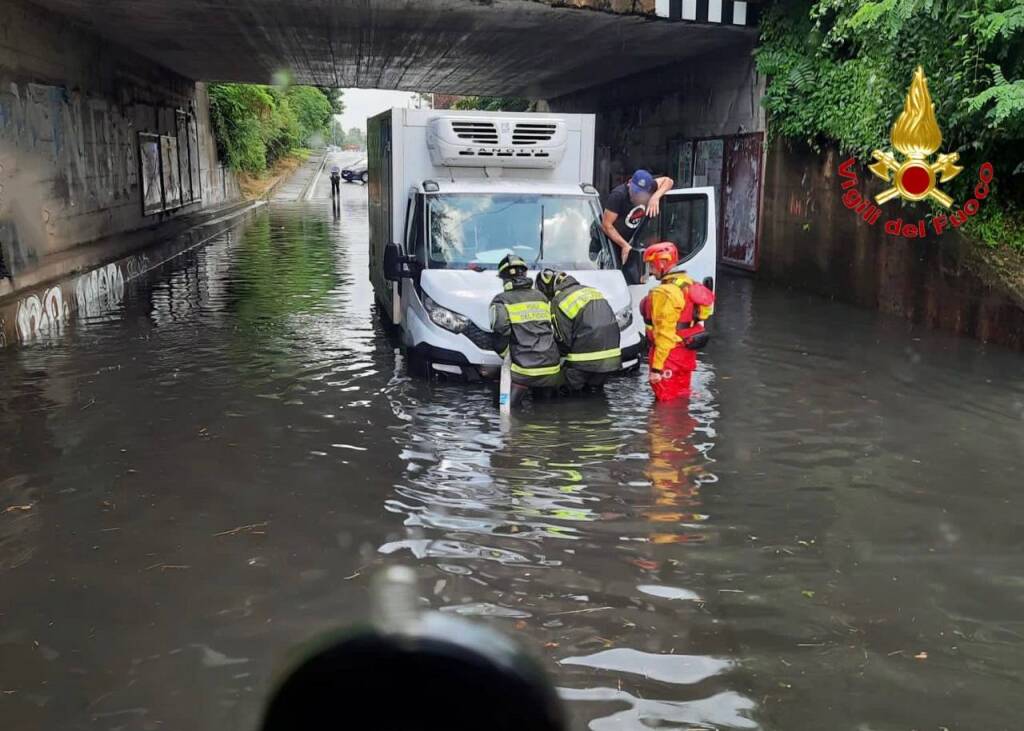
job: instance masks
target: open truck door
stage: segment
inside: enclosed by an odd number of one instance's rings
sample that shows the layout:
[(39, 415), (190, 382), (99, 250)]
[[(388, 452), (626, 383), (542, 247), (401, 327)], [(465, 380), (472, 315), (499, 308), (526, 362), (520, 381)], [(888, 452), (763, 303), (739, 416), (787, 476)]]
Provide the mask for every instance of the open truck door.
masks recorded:
[[(659, 242), (671, 242), (678, 248), (680, 261), (676, 271), (685, 271), (695, 280), (714, 290), (717, 283), (717, 264), (718, 252), (716, 211), (713, 186), (670, 190), (661, 198), (660, 213), (656, 218), (645, 218), (636, 231), (631, 242), (634, 248), (642, 249)], [(639, 307), (640, 300), (658, 283), (645, 269), (641, 284), (630, 286), (631, 299), (634, 309), (634, 320), (643, 328)]]

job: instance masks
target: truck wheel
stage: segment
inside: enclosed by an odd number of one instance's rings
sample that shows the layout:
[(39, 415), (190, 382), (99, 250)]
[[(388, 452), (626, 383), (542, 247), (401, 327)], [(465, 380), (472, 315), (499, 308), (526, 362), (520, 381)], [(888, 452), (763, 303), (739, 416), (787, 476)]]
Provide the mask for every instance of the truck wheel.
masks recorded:
[(368, 182), (368, 171), (364, 171), (361, 175), (361, 179), (362, 183), (367, 184)]

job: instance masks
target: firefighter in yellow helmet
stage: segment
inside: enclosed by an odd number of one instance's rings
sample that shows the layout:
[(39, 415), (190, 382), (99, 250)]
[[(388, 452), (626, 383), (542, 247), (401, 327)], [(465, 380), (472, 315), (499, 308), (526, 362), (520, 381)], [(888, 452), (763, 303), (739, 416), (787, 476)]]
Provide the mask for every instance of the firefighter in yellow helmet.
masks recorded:
[(498, 275), (503, 281), (503, 291), (494, 297), (490, 306), (490, 322), (493, 333), (493, 348), (502, 358), (508, 353), (511, 359), (512, 390), (511, 399), (513, 405), (520, 405), (528, 389), (557, 389), (562, 383), (560, 351), (554, 337), (549, 300), (542, 293), (533, 288), (533, 282), (527, 275), (527, 263), (521, 258), (510, 253), (499, 262)]
[(582, 285), (569, 274), (545, 268), (536, 277), (536, 288), (550, 299), (555, 336), (565, 360), (564, 377), (567, 384), (574, 392), (586, 388), (601, 390), (609, 374), (621, 368), (620, 332), (614, 312), (600, 290)]

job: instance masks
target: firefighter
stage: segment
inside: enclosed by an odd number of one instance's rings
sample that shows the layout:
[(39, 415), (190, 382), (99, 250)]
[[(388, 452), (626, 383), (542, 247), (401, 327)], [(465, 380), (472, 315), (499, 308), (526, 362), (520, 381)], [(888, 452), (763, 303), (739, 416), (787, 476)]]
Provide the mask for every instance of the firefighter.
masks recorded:
[(555, 336), (565, 360), (563, 375), (567, 385), (573, 391), (580, 391), (585, 388), (597, 390), (602, 388), (609, 374), (621, 368), (620, 332), (613, 309), (599, 290), (582, 285), (570, 275), (545, 268), (536, 278), (536, 288), (550, 299)]
[(679, 258), (677, 247), (669, 241), (651, 245), (645, 250), (644, 259), (660, 282), (642, 301), (640, 309), (646, 325), (649, 347), (649, 379), (657, 401), (665, 401), (689, 397), (692, 372), (697, 368), (696, 351), (705, 345), (709, 337), (702, 322), (712, 315), (714, 295), (708, 288), (690, 278), (685, 271), (673, 272)]
[(509, 253), (499, 262), (498, 275), (503, 281), (503, 292), (495, 296), (490, 305), (490, 321), (494, 339), (493, 348), (501, 356), (510, 355), (512, 382), (511, 400), (514, 406), (520, 404), (527, 391), (532, 389), (536, 393), (542, 389), (549, 392), (562, 386), (560, 355), (552, 327), (550, 303), (542, 293), (534, 289), (532, 280), (526, 276), (527, 263), (519, 257)]

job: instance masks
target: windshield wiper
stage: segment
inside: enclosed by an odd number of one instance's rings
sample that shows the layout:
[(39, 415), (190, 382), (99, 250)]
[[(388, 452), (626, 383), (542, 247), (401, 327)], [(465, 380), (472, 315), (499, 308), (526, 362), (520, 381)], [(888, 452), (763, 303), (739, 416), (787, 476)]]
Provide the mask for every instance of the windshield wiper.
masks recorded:
[(542, 204), (540, 208), (540, 237), (538, 257), (533, 263), (533, 269), (543, 259), (544, 253), (544, 205)]

